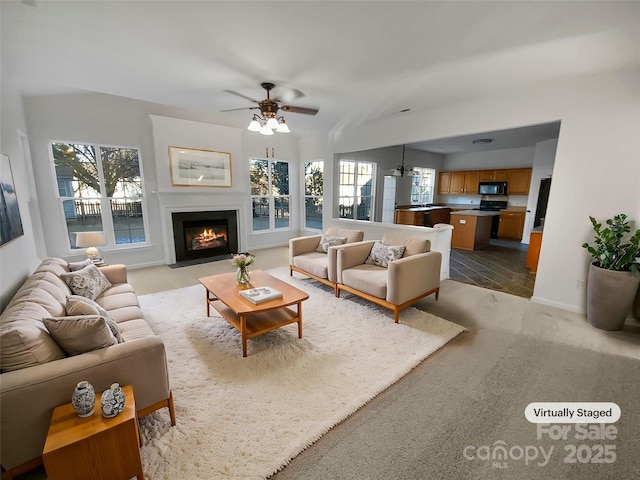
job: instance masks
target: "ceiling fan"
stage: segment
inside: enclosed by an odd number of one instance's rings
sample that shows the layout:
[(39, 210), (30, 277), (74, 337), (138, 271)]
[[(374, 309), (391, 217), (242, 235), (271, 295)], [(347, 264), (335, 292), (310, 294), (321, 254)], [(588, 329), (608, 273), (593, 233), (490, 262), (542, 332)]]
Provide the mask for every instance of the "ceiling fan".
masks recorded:
[[(272, 99), (270, 95), (271, 90), (275, 88), (275, 84), (269, 82), (265, 82), (260, 84), (267, 91), (267, 98), (261, 101), (259, 101), (232, 90), (224, 90), (227, 92), (239, 96), (259, 105), (256, 106), (222, 110), (222, 112), (234, 111), (248, 109), (260, 109), (260, 115), (254, 114), (248, 129), (252, 131), (257, 131), (265, 135), (273, 135), (274, 130), (280, 133), (290, 133), (283, 116), (278, 117), (279, 111), (312, 115), (316, 115), (319, 109), (286, 105), (281, 105), (282, 101), (276, 98)], [(301, 92), (295, 91), (298, 96), (302, 96)]]

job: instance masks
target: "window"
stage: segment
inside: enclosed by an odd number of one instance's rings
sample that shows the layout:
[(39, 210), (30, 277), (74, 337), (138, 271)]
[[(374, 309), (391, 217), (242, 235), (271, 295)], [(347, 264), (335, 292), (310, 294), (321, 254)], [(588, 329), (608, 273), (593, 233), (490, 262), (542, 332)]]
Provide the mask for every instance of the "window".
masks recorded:
[(104, 146), (88, 144), (53, 142), (52, 151), (58, 190), (58, 196), (65, 218), (67, 232), (71, 248), (75, 248), (75, 233), (85, 231), (103, 231), (108, 245), (122, 245), (146, 242), (146, 235), (144, 221), (144, 202), (138, 150), (133, 148)]
[(289, 181), (289, 166), (288, 162), (263, 159), (250, 159), (250, 177), (253, 217), (253, 231), (281, 229), (290, 227), (290, 204)]
[(305, 190), (304, 194), (305, 202), (305, 227), (311, 229), (322, 230), (323, 222), (322, 212), (323, 204), (323, 188), (324, 184), (323, 171), (323, 161), (314, 161), (312, 162), (306, 162), (304, 166), (305, 170), (305, 176), (304, 180)]
[(412, 178), (411, 199), (411, 204), (416, 204), (431, 203), (433, 200), (433, 193), (435, 177), (435, 170), (430, 168), (414, 167), (414, 177)]
[(339, 164), (339, 210), (338, 214), (339, 218), (348, 218), (362, 220), (371, 220), (371, 213), (373, 205), (373, 181), (374, 163), (366, 162), (360, 162), (345, 160), (341, 160)]

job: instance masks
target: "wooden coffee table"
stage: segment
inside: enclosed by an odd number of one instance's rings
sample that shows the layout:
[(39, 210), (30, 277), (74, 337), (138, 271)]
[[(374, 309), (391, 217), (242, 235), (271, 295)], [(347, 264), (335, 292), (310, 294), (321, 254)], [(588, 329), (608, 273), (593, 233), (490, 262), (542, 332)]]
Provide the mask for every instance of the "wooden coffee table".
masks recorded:
[[(247, 357), (247, 339), (255, 337), (289, 324), (298, 323), (298, 337), (302, 339), (302, 302), (309, 298), (308, 294), (260, 270), (251, 271), (251, 283), (245, 287), (238, 286), (236, 279), (236, 273), (221, 274), (200, 278), (200, 282), (206, 289), (206, 296), (207, 316), (210, 316), (210, 309), (212, 305), (219, 314), (241, 333), (243, 357)], [(283, 297), (255, 304), (239, 294), (240, 290), (266, 286), (282, 292)], [(287, 307), (295, 306), (295, 311)]]

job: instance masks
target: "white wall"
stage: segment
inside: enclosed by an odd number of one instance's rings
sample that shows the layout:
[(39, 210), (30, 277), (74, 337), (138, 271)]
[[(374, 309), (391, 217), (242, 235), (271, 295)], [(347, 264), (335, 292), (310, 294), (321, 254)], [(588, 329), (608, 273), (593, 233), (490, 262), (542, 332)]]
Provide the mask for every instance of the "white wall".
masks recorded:
[[(51, 140), (87, 142), (139, 148), (145, 185), (146, 213), (148, 236), (146, 245), (103, 249), (105, 260), (114, 263), (122, 262), (132, 267), (166, 263), (171, 263), (173, 246), (168, 244), (167, 213), (172, 207), (187, 206), (186, 210), (202, 207), (231, 205), (242, 213), (240, 249), (247, 250), (283, 244), (300, 233), (297, 221), (292, 221), (291, 229), (275, 233), (251, 233), (248, 160), (250, 156), (265, 158), (268, 150), (269, 157), (290, 161), (292, 178), (299, 175), (298, 139), (291, 135), (276, 135), (270, 138), (240, 129), (211, 124), (202, 115), (161, 105), (102, 94), (87, 93), (71, 95), (58, 95), (26, 98), (25, 113), (35, 168), (35, 179), (40, 198), (47, 255), (68, 258), (82, 258), (70, 251), (64, 225), (64, 216), (57, 198), (57, 191), (49, 148)], [(232, 158), (232, 188), (171, 186), (168, 150), (169, 145), (231, 152)], [(299, 192), (292, 190), (293, 218), (298, 219)]]
[(540, 84), (426, 112), (410, 114), (390, 120), (370, 123), (331, 135), (327, 149), (335, 151), (357, 151), (393, 144), (434, 139), (557, 121), (562, 121), (555, 160), (553, 182), (533, 300), (580, 312), (585, 310), (585, 289), (578, 284), (585, 279), (590, 259), (580, 245), (592, 237), (588, 215), (607, 218), (624, 211), (640, 222), (640, 164), (637, 153), (637, 135), (640, 130), (640, 67)]
[(32, 186), (30, 171), (28, 146), (24, 140), (24, 135), (27, 130), (21, 99), (17, 88), (5, 74), (4, 69), (0, 86), (2, 102), (0, 122), (1, 127), (0, 140), (0, 152), (8, 156), (10, 160), (10, 164), (19, 207), (24, 234), (1, 246), (0, 251), (0, 310), (4, 308), (15, 292), (33, 270), (39, 264), (41, 253), (37, 247), (43, 243), (36, 241), (37, 236), (42, 240), (40, 226), (32, 223), (32, 216), (39, 218), (37, 207), (37, 192)]
[(476, 170), (531, 167), (533, 163), (535, 146), (497, 150), (482, 151), (471, 153), (457, 153), (444, 155), (443, 170)]

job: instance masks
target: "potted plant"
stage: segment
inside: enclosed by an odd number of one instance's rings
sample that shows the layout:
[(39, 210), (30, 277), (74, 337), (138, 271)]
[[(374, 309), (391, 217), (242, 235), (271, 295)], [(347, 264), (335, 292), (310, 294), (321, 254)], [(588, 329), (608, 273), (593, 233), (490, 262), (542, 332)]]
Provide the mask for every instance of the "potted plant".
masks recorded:
[(625, 214), (619, 214), (606, 221), (605, 227), (594, 218), (590, 217), (594, 232), (594, 246), (584, 242), (582, 246), (588, 250), (593, 259), (589, 269), (587, 284), (587, 318), (590, 324), (604, 330), (621, 330), (636, 295), (640, 281), (639, 269), (636, 257), (640, 256), (640, 228), (630, 235), (631, 227)]

